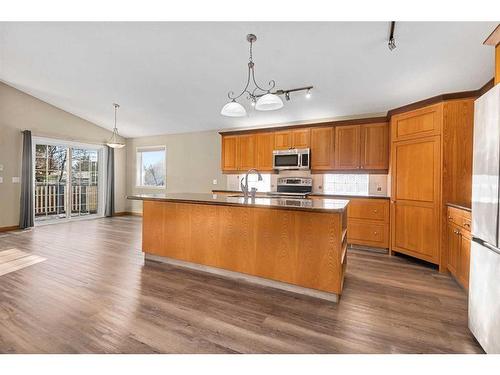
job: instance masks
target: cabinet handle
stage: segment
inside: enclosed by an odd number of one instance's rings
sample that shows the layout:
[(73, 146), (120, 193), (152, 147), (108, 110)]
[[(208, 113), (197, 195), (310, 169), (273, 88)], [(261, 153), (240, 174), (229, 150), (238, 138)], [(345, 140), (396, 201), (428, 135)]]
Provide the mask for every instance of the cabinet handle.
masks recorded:
[(374, 213), (378, 213), (378, 209), (374, 209), (373, 212)]
[(378, 233), (376, 231), (372, 234), (377, 235)]
[(448, 216), (448, 220), (450, 221), (454, 221), (453, 220), (452, 216)]
[(470, 224), (468, 223), (464, 223), (464, 227), (466, 227), (470, 228)]

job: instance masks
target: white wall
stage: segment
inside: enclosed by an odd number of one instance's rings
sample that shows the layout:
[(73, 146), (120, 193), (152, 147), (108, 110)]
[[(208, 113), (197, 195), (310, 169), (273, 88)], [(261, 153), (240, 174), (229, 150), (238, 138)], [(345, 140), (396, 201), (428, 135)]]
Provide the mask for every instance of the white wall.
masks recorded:
[[(206, 193), (214, 189), (226, 189), (226, 176), (221, 173), (221, 136), (215, 131), (200, 132), (127, 139), (126, 158), (127, 194), (154, 193), (174, 192)], [(166, 189), (149, 189), (136, 187), (136, 148), (143, 146), (161, 146), (166, 146), (167, 152), (167, 166)], [(126, 207), (127, 211), (136, 212), (142, 212), (142, 202), (128, 200)], [(217, 179), (217, 185), (213, 185), (213, 179)]]
[[(4, 165), (4, 170), (0, 172), (0, 177), (3, 177), (3, 183), (0, 183), (0, 227), (13, 226), (18, 225), (19, 221), (20, 199), (20, 184), (12, 184), (12, 177), (21, 176), (22, 135), (20, 130), (31, 130), (33, 136), (39, 136), (80, 142), (104, 144), (111, 135), (111, 132), (94, 124), (35, 98), (12, 87), (0, 82), (0, 164)], [(117, 212), (125, 211), (125, 194), (126, 188), (125, 167), (126, 153), (125, 149), (115, 151), (115, 207)]]

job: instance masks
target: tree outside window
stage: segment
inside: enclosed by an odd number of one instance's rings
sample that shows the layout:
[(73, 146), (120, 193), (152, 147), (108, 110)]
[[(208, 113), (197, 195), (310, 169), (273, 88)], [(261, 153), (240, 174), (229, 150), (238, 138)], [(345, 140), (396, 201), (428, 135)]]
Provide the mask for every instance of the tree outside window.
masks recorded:
[(166, 149), (162, 146), (155, 147), (139, 148), (137, 151), (137, 185), (141, 187), (166, 187)]

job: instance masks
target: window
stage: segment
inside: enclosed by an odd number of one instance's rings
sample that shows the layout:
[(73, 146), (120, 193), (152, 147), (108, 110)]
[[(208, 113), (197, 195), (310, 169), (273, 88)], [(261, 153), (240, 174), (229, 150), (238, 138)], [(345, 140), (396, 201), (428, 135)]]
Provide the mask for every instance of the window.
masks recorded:
[(323, 189), (324, 193), (332, 194), (347, 195), (368, 195), (369, 191), (369, 174), (325, 174), (323, 182)]
[(147, 147), (137, 148), (137, 186), (141, 187), (162, 188), (166, 187), (166, 148), (163, 146), (154, 146), (152, 147)]

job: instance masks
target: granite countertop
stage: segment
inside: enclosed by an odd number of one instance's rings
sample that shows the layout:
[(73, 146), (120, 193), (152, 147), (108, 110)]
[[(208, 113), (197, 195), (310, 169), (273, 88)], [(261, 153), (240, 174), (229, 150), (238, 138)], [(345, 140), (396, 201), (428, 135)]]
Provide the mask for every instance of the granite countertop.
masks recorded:
[(310, 199), (303, 199), (275, 197), (256, 197), (255, 199), (239, 197), (235, 197), (216, 193), (211, 194), (195, 193), (170, 193), (166, 194), (138, 194), (129, 196), (126, 198), (133, 200), (160, 201), (171, 202), (208, 204), (232, 206), (257, 207), (265, 207), (269, 208), (333, 213), (345, 211), (349, 202), (348, 200), (327, 198), (314, 200)]
[(364, 195), (343, 195), (339, 194), (319, 193), (311, 193), (310, 196), (320, 197), (331, 198), (329, 197), (337, 198), (341, 198), (339, 199), (345, 198), (349, 199), (350, 198), (364, 198), (385, 199), (390, 199), (390, 197), (385, 195), (366, 194)]
[[(314, 192), (307, 195), (315, 197), (335, 198), (342, 199), (347, 198), (345, 199), (354, 198), (365, 198), (386, 199), (390, 199), (390, 197), (383, 195), (368, 194), (366, 195), (344, 195), (324, 193), (319, 192), (315, 193)], [(232, 190), (228, 190), (220, 189), (218, 190), (212, 190), (213, 193), (225, 193), (238, 194), (242, 194), (242, 191)], [(263, 192), (257, 192), (257, 196), (267, 196), (267, 194)]]
[(467, 207), (452, 203), (448, 202), (447, 204), (446, 202), (446, 205), (452, 207), (463, 210), (469, 212), (471, 212), (471, 208)]

